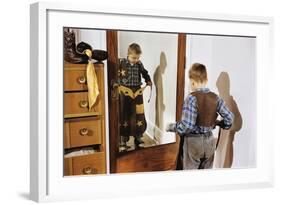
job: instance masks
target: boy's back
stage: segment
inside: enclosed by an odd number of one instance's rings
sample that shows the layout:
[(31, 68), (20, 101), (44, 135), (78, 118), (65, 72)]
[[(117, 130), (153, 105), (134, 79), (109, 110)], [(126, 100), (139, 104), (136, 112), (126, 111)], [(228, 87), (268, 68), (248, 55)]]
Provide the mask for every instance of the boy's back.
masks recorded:
[[(232, 124), (234, 116), (226, 106), (223, 100), (217, 95), (209, 90), (206, 86), (208, 80), (205, 66), (201, 64), (197, 63), (193, 64), (189, 72), (190, 83), (190, 87), (193, 92), (188, 95), (184, 102), (182, 112), (182, 117), (181, 121), (175, 123), (169, 124), (166, 130), (169, 131), (176, 132), (181, 136), (181, 145), (179, 155), (181, 161), (184, 169), (199, 169), (212, 168), (216, 143), (216, 138), (213, 137), (212, 131), (217, 124), (222, 128), (229, 129)], [(217, 121), (218, 114), (222, 117), (222, 121)]]
[(218, 114), (217, 115), (218, 97), (215, 93), (211, 92), (208, 92), (196, 91), (189, 94), (195, 97), (197, 102), (197, 116), (196, 125), (201, 126), (209, 127), (215, 125)]

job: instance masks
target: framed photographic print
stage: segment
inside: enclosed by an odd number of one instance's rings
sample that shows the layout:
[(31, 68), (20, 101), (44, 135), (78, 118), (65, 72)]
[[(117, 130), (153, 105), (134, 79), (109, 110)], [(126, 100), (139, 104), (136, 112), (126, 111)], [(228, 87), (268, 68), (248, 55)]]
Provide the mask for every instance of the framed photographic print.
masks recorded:
[(268, 187), (273, 185), (273, 136), (271, 129), (272, 112), (270, 99), (270, 73), (272, 58), (272, 28), (273, 20), (269, 17), (237, 16), (220, 14), (112, 8), (101, 8), (91, 5), (51, 3), (37, 3), (31, 5), (31, 30), (30, 35), (31, 63), (31, 93), (30, 102), (31, 114), (30, 159), (31, 163), (30, 180), (30, 196), (32, 200), (41, 201), (66, 200), (149, 194), (259, 187)]

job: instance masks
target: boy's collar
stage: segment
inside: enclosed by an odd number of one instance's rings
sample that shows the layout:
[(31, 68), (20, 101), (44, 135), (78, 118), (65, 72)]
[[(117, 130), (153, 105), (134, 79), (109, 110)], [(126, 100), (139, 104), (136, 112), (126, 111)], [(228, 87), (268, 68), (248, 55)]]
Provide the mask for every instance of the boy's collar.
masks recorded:
[(211, 90), (207, 87), (201, 87), (203, 88), (198, 88), (193, 91), (195, 92), (199, 91), (204, 92), (208, 92)]
[(140, 63), (140, 61), (139, 61), (134, 64), (130, 63), (129, 59), (128, 61), (128, 56), (124, 59), (126, 59), (126, 62), (127, 64), (132, 66)]
[(126, 63), (129, 65), (135, 65), (131, 63), (130, 62), (128, 59), (128, 55), (126, 58)]

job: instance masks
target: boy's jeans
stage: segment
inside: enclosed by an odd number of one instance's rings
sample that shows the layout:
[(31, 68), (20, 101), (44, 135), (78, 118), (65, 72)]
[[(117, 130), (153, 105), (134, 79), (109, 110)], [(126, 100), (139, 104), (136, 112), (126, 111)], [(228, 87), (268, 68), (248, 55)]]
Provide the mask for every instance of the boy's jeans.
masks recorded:
[(183, 154), (182, 158), (183, 164), (183, 169), (205, 169), (212, 168), (213, 166), (214, 156), (216, 144), (216, 138), (214, 138), (212, 132), (208, 132), (210, 133), (198, 134), (188, 134), (184, 137), (183, 150)]

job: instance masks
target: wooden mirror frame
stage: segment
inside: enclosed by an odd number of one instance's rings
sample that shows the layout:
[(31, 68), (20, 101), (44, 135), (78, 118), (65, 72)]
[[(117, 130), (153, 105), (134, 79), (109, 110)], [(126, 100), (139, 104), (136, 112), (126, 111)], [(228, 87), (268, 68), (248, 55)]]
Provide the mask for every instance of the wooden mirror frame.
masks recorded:
[[(118, 100), (113, 86), (117, 78), (117, 71), (116, 66), (118, 62), (118, 30), (107, 30), (106, 34), (108, 57), (108, 82), (109, 110), (109, 139), (110, 161), (110, 173), (140, 172), (151, 171), (160, 171), (181, 169), (181, 165), (179, 155), (182, 142), (177, 134), (176, 137), (176, 142), (172, 143), (149, 147), (135, 151), (135, 150), (123, 153), (119, 153), (118, 144), (119, 140), (118, 111)], [(186, 33), (178, 33), (177, 77), (176, 121), (181, 120), (181, 115), (184, 98), (185, 70), (186, 42)], [(135, 161), (139, 162), (136, 165)]]

